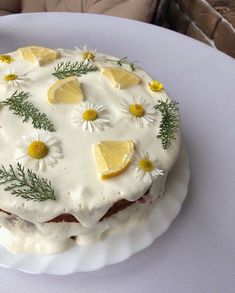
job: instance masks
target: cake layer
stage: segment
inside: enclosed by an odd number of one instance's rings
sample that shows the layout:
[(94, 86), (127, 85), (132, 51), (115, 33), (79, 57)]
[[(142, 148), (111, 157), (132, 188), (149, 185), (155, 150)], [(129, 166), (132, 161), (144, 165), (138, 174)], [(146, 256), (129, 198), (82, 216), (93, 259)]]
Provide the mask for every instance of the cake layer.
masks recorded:
[[(121, 199), (113, 205), (99, 221), (101, 221), (106, 218), (107, 218), (120, 211), (128, 207), (136, 202), (136, 201), (132, 202), (129, 201), (124, 199)], [(77, 219), (71, 214), (62, 214), (50, 220), (46, 222), (49, 223), (55, 223), (64, 222), (75, 223), (79, 223), (78, 219)], [(145, 203), (145, 201), (151, 201), (151, 199), (149, 195), (149, 190), (147, 190), (143, 196), (139, 199), (137, 201), (139, 201), (141, 203)], [(2, 212), (12, 216), (17, 216), (13, 214), (8, 212), (1, 209), (0, 208), (0, 212)]]
[(144, 220), (152, 205), (146, 202), (145, 204), (141, 203), (142, 204), (135, 203), (113, 215), (104, 219), (93, 226), (94, 227), (86, 228), (79, 223), (69, 222), (56, 222), (34, 224), (21, 219), (14, 215), (0, 211), (0, 243), (10, 251), (16, 253), (24, 253), (51, 254), (60, 252), (70, 248), (75, 244), (80, 245), (88, 245), (99, 241), (103, 238), (109, 235), (141, 224)]

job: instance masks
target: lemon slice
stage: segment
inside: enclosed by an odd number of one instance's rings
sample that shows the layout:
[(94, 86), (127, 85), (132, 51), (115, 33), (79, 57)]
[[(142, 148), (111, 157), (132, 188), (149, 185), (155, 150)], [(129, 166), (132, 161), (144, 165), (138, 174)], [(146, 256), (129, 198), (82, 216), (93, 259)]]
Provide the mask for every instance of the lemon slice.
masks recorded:
[(78, 103), (82, 102), (84, 98), (82, 90), (77, 78), (77, 77), (72, 76), (58, 81), (56, 82), (49, 88), (48, 93), (48, 99), (51, 104), (64, 103), (68, 104), (71, 103)]
[(129, 165), (131, 161), (132, 156), (134, 152), (134, 143), (130, 140), (125, 141), (102, 141), (94, 145), (94, 151), (96, 163), (97, 168), (100, 179), (107, 179), (118, 175), (125, 171)]
[(133, 86), (139, 84), (141, 80), (140, 77), (135, 74), (121, 68), (109, 67), (105, 67), (101, 69), (101, 72), (111, 81), (115, 88), (116, 87), (122, 89)]
[(20, 48), (18, 49), (22, 58), (32, 63), (38, 62), (39, 66), (44, 65), (51, 62), (60, 57), (60, 53), (56, 50), (55, 50), (48, 48), (37, 46), (28, 46), (30, 47), (26, 47)]

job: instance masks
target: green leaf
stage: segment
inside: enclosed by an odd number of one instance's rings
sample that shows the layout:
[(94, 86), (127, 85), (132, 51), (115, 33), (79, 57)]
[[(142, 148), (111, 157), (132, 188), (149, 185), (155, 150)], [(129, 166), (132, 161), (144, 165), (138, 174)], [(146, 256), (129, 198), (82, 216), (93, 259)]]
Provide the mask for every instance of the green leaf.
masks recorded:
[(139, 62), (137, 61), (129, 62), (128, 59), (128, 57), (124, 57), (117, 60), (111, 59), (105, 59), (108, 61), (113, 62), (120, 66), (121, 68), (124, 64), (129, 65), (129, 66), (133, 72), (134, 71), (135, 71), (136, 66), (135, 63)]
[(159, 101), (157, 105), (156, 104), (154, 108), (160, 111), (162, 115), (161, 121), (160, 124), (160, 131), (157, 137), (161, 139), (163, 149), (167, 149), (171, 146), (172, 142), (172, 141), (176, 139), (176, 134), (179, 127), (178, 102), (171, 100), (167, 99), (166, 101)]
[(66, 77), (75, 76), (79, 77), (80, 76), (86, 74), (90, 72), (94, 72), (99, 70), (99, 68), (93, 64), (89, 62), (81, 61), (83, 62), (77, 62), (79, 61), (74, 62), (68, 61), (70, 62), (61, 62), (56, 66), (54, 68), (55, 72), (53, 73), (52, 74), (60, 80), (66, 78)]
[(34, 128), (39, 129), (43, 129), (47, 131), (53, 132), (56, 130), (55, 129), (51, 121), (47, 118), (46, 114), (40, 112), (31, 102), (27, 101), (28, 98), (30, 94), (29, 92), (20, 91), (15, 91), (11, 97), (1, 102), (2, 105), (8, 106), (9, 110), (13, 112), (13, 114), (18, 115), (18, 116), (23, 118), (23, 122), (27, 122), (31, 119)]
[(40, 201), (44, 201), (49, 199), (54, 200), (56, 199), (53, 188), (52, 189), (51, 182), (46, 179), (42, 178), (35, 174), (32, 170), (28, 169), (25, 172), (24, 166), (23, 168), (19, 162), (15, 171), (11, 164), (8, 171), (4, 166), (1, 166), (0, 171), (0, 185), (7, 185), (4, 189), (6, 191), (10, 191), (13, 195), (22, 197), (27, 200)]

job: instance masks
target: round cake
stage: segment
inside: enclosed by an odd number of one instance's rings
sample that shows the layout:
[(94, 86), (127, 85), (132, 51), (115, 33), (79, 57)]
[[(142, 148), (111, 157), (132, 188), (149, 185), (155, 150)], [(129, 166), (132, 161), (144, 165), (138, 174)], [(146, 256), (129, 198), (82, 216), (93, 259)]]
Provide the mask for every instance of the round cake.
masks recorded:
[(97, 52), (86, 47), (71, 50), (46, 48), (38, 46), (27, 46), (10, 53), (0, 55), (0, 190), (1, 194), (0, 205), (0, 244), (13, 252), (54, 253), (66, 250), (75, 244), (87, 245), (101, 240), (113, 233), (120, 233), (124, 230), (142, 223), (159, 197), (163, 196), (167, 176), (177, 159), (181, 144), (180, 124), (177, 103), (169, 97), (162, 83), (152, 78), (134, 62), (129, 61), (127, 57), (119, 58)]

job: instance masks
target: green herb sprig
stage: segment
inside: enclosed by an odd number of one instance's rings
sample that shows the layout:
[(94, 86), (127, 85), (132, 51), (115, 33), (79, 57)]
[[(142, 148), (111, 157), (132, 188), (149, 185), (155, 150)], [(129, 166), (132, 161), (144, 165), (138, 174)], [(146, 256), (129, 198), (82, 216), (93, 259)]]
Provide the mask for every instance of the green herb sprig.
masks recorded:
[(117, 60), (111, 59), (105, 59), (108, 61), (113, 62), (120, 66), (121, 68), (124, 65), (129, 65), (129, 66), (133, 72), (134, 70), (135, 72), (136, 67), (135, 63), (138, 61), (129, 62), (128, 59), (128, 57), (124, 57), (122, 58)]
[(11, 97), (1, 102), (1, 104), (9, 107), (9, 110), (13, 111), (14, 114), (24, 118), (22, 122), (27, 122), (31, 119), (34, 128), (39, 129), (43, 129), (47, 131), (53, 132), (56, 130), (55, 129), (52, 123), (44, 113), (40, 113), (40, 112), (31, 102), (27, 101), (28, 98), (30, 94), (29, 92), (20, 91), (15, 91)]
[(178, 102), (172, 100), (172, 102), (168, 99), (165, 101), (159, 101), (157, 105), (156, 104), (154, 108), (160, 111), (162, 115), (161, 121), (160, 124), (160, 131), (157, 137), (161, 139), (163, 149), (167, 149), (171, 146), (172, 141), (176, 139), (176, 135), (179, 125), (179, 119), (178, 110), (179, 110), (178, 106)]
[(68, 61), (70, 62), (61, 62), (56, 66), (54, 68), (55, 72), (53, 73), (52, 74), (60, 80), (66, 78), (66, 77), (75, 76), (79, 77), (80, 76), (86, 74), (90, 72), (94, 72), (99, 70), (99, 68), (95, 65), (89, 62), (89, 63), (84, 61), (78, 62), (79, 61), (74, 62)]
[(56, 198), (54, 192), (51, 186), (51, 182), (46, 179), (41, 178), (34, 173), (29, 169), (25, 170), (19, 162), (15, 171), (11, 164), (9, 166), (9, 170), (6, 170), (4, 166), (1, 166), (0, 171), (0, 185), (8, 184), (3, 190), (10, 191), (14, 196), (19, 196), (27, 200), (40, 201), (38, 202), (44, 201), (49, 199), (54, 201)]

